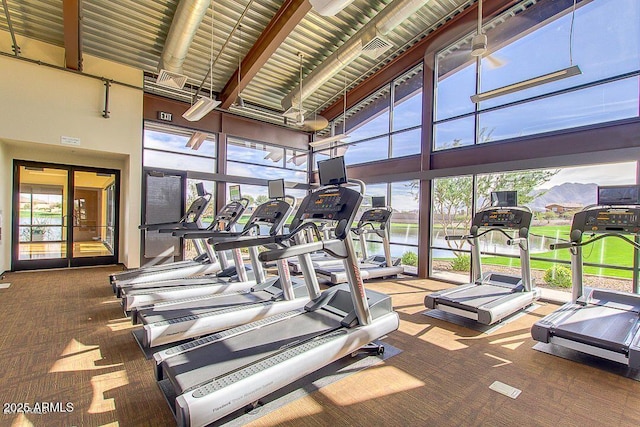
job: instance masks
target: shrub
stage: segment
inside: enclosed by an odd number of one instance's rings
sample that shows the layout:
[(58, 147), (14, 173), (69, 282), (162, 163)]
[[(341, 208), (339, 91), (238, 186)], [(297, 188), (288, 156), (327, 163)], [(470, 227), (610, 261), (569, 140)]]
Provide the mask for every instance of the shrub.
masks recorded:
[(418, 262), (418, 257), (416, 253), (412, 252), (404, 252), (401, 258), (401, 263), (402, 265), (413, 266), (417, 266)]
[(569, 268), (562, 266), (554, 266), (546, 270), (544, 277), (545, 282), (550, 285), (563, 288), (569, 288), (572, 286), (571, 275), (571, 271)]
[(466, 254), (461, 254), (463, 255), (456, 255), (456, 257), (452, 260), (451, 265), (452, 269), (456, 271), (469, 271), (470, 269), (471, 262), (470, 260), (470, 256)]

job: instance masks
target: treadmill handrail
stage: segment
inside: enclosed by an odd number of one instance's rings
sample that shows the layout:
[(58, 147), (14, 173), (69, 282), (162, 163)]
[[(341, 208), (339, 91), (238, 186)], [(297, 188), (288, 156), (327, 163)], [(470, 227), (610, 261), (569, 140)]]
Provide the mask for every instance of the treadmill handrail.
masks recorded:
[(470, 235), (452, 235), (450, 236), (445, 236), (445, 240), (447, 241), (460, 240), (470, 240), (474, 238), (476, 236)]
[(164, 229), (169, 229), (177, 227), (182, 227), (184, 223), (185, 224), (188, 224), (185, 222), (176, 221), (174, 222), (161, 223), (153, 224), (143, 224), (138, 227), (141, 230), (148, 230), (148, 231)]
[(301, 244), (289, 247), (278, 249), (274, 249), (260, 253), (259, 256), (260, 261), (265, 262), (275, 261), (280, 259), (292, 257), (319, 251), (324, 249), (326, 245), (337, 242), (343, 242), (338, 239), (333, 239), (329, 241), (321, 241)]
[(594, 243), (599, 240), (603, 239), (607, 237), (616, 237), (621, 239), (625, 241), (636, 248), (640, 250), (640, 244), (637, 243), (623, 235), (612, 233), (602, 233), (604, 234), (599, 234), (595, 237), (591, 238), (588, 240), (580, 242), (574, 242), (574, 241), (566, 243), (565, 242), (557, 243), (550, 244), (550, 250), (553, 250), (567, 248), (580, 247), (588, 245)]
[(239, 237), (235, 243), (234, 241), (215, 243), (214, 246), (216, 251), (223, 251), (233, 249), (277, 243), (275, 244), (281, 244), (281, 242), (294, 240), (295, 236), (303, 230), (310, 227), (315, 233), (318, 240), (322, 240), (316, 225), (311, 222), (304, 222), (297, 227), (286, 234), (281, 235), (249, 236), (245, 239)]
[(503, 230), (499, 228), (491, 227), (478, 234), (456, 235), (449, 236), (445, 236), (445, 240), (472, 240), (476, 238), (480, 237), (491, 232), (499, 232), (506, 236), (509, 239), (513, 239), (513, 237)]

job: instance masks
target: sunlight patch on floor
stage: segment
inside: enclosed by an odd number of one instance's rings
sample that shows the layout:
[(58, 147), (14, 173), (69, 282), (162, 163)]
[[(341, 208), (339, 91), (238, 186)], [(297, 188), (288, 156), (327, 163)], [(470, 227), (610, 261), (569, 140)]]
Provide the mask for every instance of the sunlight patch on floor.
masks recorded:
[(87, 412), (91, 414), (108, 412), (116, 410), (115, 399), (111, 398), (106, 399), (104, 394), (110, 390), (130, 384), (125, 370), (119, 371), (95, 376), (91, 378), (91, 384), (93, 391), (93, 397), (89, 408)]
[(65, 348), (61, 354), (61, 358), (62, 357), (90, 350), (96, 349), (100, 346), (94, 345), (85, 345), (73, 338)]
[(496, 364), (491, 367), (495, 367), (493, 368), (497, 367), (504, 366), (514, 363), (513, 362), (507, 359), (502, 358), (488, 353), (484, 353), (485, 356), (489, 357), (498, 361), (499, 363)]
[(458, 340), (462, 339), (469, 339), (458, 336), (456, 332), (444, 329), (434, 326), (419, 336), (419, 339), (440, 347), (446, 350), (454, 351), (467, 348), (469, 347)]
[(25, 416), (27, 415), (20, 413), (14, 420), (11, 424), (11, 427), (32, 427), (35, 425)]
[(118, 331), (131, 329), (139, 327), (140, 325), (133, 325), (131, 319), (127, 318), (117, 319), (109, 320), (109, 324), (106, 325), (111, 329), (112, 332), (116, 332)]
[(88, 346), (81, 343), (74, 339), (72, 339), (63, 352), (60, 359), (55, 362), (48, 372), (50, 373), (59, 372), (69, 372), (78, 371), (95, 370), (122, 366), (122, 363), (109, 365), (97, 365), (95, 363), (104, 359), (98, 346)]
[[(323, 394), (337, 405), (346, 406), (352, 405), (394, 394), (404, 392), (425, 386), (424, 382), (396, 367), (387, 365), (371, 367), (358, 373), (362, 383), (366, 383), (368, 387), (359, 389), (358, 393), (347, 392), (345, 389), (352, 390), (354, 380), (350, 379), (332, 384), (318, 391)], [(361, 378), (367, 376), (377, 379), (375, 381)]]
[(498, 344), (505, 348), (512, 350), (516, 350), (518, 348), (523, 344), (530, 338), (530, 333), (529, 332), (525, 333), (507, 337), (498, 339), (490, 342), (491, 345)]

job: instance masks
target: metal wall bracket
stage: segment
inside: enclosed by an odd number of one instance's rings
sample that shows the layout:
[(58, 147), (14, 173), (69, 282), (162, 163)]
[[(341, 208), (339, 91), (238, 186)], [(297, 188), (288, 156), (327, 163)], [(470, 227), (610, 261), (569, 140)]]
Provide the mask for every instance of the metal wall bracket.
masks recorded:
[(105, 104), (102, 116), (105, 118), (109, 118), (110, 111), (109, 110), (109, 94), (110, 90), (111, 82), (110, 80), (106, 80), (104, 81), (105, 89)]

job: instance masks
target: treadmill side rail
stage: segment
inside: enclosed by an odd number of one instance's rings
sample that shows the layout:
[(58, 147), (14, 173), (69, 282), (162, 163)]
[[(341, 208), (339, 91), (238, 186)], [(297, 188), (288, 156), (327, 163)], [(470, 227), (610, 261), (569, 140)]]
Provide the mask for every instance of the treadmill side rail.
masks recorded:
[(478, 322), (486, 325), (490, 325), (497, 322), (529, 305), (533, 304), (539, 297), (540, 292), (537, 288), (532, 291), (526, 292), (517, 292), (501, 298), (478, 308)]
[(342, 328), (304, 344), (289, 348), (257, 363), (215, 379), (194, 390), (188, 391), (176, 398), (176, 418), (178, 426), (205, 426), (299, 379), (336, 360), (348, 355), (371, 342), (397, 329), (399, 325), (398, 313), (392, 312), (370, 324), (350, 329)]

